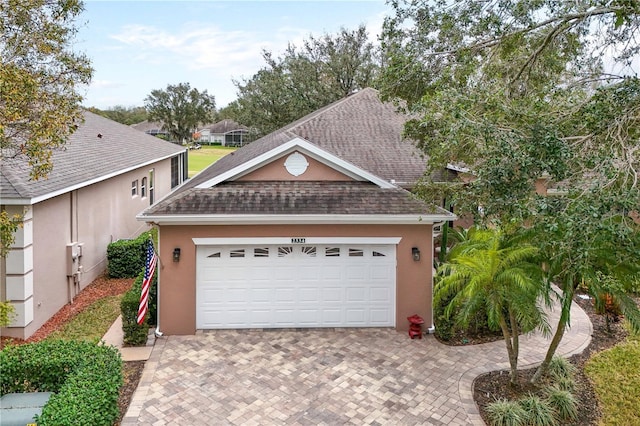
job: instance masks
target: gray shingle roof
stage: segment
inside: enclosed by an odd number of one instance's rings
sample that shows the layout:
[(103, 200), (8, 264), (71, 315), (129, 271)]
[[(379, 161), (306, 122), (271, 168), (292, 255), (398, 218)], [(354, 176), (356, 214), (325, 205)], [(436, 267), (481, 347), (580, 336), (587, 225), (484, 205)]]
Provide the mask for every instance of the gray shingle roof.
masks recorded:
[(171, 220), (179, 216), (198, 217), (246, 215), (263, 215), (265, 219), (278, 215), (365, 215), (370, 217), (389, 215), (396, 217), (434, 215), (445, 217), (454, 217), (441, 208), (424, 203), (405, 190), (397, 187), (383, 188), (370, 182), (352, 181), (226, 181), (212, 187), (196, 188), (199, 184), (209, 181), (270, 151), (297, 138), (303, 139), (325, 151), (385, 180), (410, 185), (416, 182), (426, 171), (425, 160), (415, 146), (401, 137), (406, 118), (398, 113), (392, 104), (382, 103), (375, 89), (365, 89), (351, 96), (338, 101), (300, 119), (224, 157), (186, 183), (166, 198), (144, 212), (141, 216)]
[(139, 131), (146, 132), (162, 133), (166, 133), (163, 129), (162, 131), (163, 123), (161, 122), (154, 122), (156, 121), (151, 122), (146, 120), (139, 123), (133, 124), (129, 126)]
[(24, 159), (3, 159), (0, 169), (0, 197), (4, 200), (17, 198), (21, 199), (44, 198), (53, 193), (63, 191), (67, 188), (83, 186), (90, 182), (95, 181), (173, 156), (185, 151), (185, 148), (138, 131), (130, 127), (89, 112), (84, 111), (84, 122), (70, 137), (63, 149), (55, 150), (52, 155), (53, 169), (47, 179), (32, 181), (29, 177), (29, 168)]
[(206, 189), (192, 188), (161, 201), (145, 212), (146, 216), (197, 215), (241, 215), (246, 214), (277, 215), (420, 215), (436, 214), (445, 215), (448, 213), (436, 206), (430, 206), (412, 196), (408, 191), (398, 188), (384, 189), (367, 182), (346, 181), (342, 182), (328, 181), (239, 181), (225, 183)]
[(212, 134), (223, 134), (235, 130), (248, 130), (247, 127), (239, 124), (233, 120), (229, 119), (225, 119), (213, 124), (204, 127), (204, 129), (209, 129)]
[(426, 159), (411, 141), (403, 139), (402, 134), (406, 117), (398, 113), (393, 104), (381, 102), (375, 89), (367, 88), (316, 111), (224, 157), (196, 176), (187, 186), (195, 186), (250, 160), (272, 149), (297, 137), (303, 138), (324, 150), (380, 177), (389, 181), (393, 180), (404, 186), (412, 186), (426, 171)]

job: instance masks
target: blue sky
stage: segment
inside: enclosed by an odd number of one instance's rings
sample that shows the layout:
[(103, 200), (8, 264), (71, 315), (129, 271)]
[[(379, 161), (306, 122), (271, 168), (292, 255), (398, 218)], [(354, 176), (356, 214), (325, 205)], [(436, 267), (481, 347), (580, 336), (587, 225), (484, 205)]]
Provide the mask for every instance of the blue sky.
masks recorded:
[(384, 16), (390, 13), (390, 7), (382, 0), (335, 1), (109, 1), (85, 0), (85, 10), (77, 21), (79, 30), (73, 49), (85, 53), (91, 60), (95, 70), (92, 83), (86, 90), (84, 105), (105, 108), (121, 105), (126, 107), (143, 105), (145, 97), (154, 89), (164, 89), (169, 84), (188, 82), (191, 86), (215, 96), (218, 107), (223, 107), (237, 97), (232, 79), (249, 78), (264, 65), (261, 54), (263, 48), (277, 55), (283, 52), (289, 42), (298, 45), (310, 35), (320, 36), (324, 33), (336, 33), (342, 27), (354, 29), (361, 24), (366, 24), (371, 41), (375, 41), (380, 31)]

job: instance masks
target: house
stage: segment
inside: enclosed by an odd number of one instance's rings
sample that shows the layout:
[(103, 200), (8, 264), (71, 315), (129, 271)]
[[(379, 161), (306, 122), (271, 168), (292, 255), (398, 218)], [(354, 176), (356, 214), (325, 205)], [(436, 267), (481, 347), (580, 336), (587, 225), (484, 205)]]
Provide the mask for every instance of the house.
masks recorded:
[(196, 132), (198, 135), (197, 142), (208, 144), (219, 144), (223, 146), (242, 146), (250, 141), (249, 130), (246, 126), (241, 125), (230, 119), (226, 119), (204, 127)]
[(84, 112), (84, 122), (70, 137), (64, 148), (53, 152), (52, 158), (54, 167), (47, 179), (34, 181), (29, 179), (29, 168), (23, 161), (3, 159), (0, 169), (0, 209), (24, 215), (24, 226), (17, 231), (15, 243), (6, 258), (0, 260), (0, 287), (2, 300), (10, 300), (18, 314), (10, 326), (2, 329), (2, 335), (27, 339), (64, 305), (71, 302), (76, 294), (106, 270), (106, 248), (111, 241), (135, 237), (149, 227), (135, 219), (137, 214), (167, 194), (187, 178), (187, 154), (184, 148), (151, 136), (89, 112)]
[(169, 133), (163, 129), (163, 122), (151, 122), (146, 120), (136, 124), (131, 125), (131, 127), (137, 130), (145, 133), (149, 135), (159, 137), (166, 140), (170, 140)]
[(138, 216), (139, 220), (154, 224), (159, 230), (159, 329), (166, 334), (193, 334), (197, 329), (244, 328), (353, 327), (394, 327), (400, 330), (408, 329), (407, 317), (417, 314), (423, 317), (428, 326), (432, 324), (433, 224), (455, 219), (455, 215), (439, 207), (426, 204), (406, 190), (425, 173), (425, 161), (415, 146), (401, 137), (405, 118), (397, 113), (393, 105), (381, 102), (375, 89), (365, 89), (319, 110), (224, 157)]

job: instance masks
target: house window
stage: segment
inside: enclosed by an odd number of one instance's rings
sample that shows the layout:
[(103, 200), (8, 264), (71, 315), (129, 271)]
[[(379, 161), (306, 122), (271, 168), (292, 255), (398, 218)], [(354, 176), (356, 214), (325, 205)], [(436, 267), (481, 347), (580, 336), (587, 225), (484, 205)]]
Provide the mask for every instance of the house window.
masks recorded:
[(143, 197), (144, 199), (147, 195), (146, 192), (147, 188), (146, 186), (147, 182), (147, 178), (145, 177), (143, 177), (141, 181), (140, 190), (142, 199)]
[(137, 196), (138, 192), (138, 180), (134, 180), (133, 182), (132, 180), (131, 191), (131, 196), (133, 197)]
[(310, 257), (316, 257), (316, 247), (314, 246), (304, 246), (301, 248), (301, 252), (306, 255)]
[(245, 250), (243, 249), (232, 249), (230, 252), (230, 257), (235, 258), (241, 257), (245, 257)]
[(349, 248), (349, 256), (352, 257), (361, 257), (365, 254), (364, 253), (362, 249), (353, 248)]
[(269, 257), (269, 249), (268, 247), (262, 248), (257, 247), (255, 248), (254, 249), (254, 257)]
[(185, 152), (171, 158), (171, 189), (179, 185), (188, 178), (188, 158)]
[(338, 247), (326, 247), (325, 250), (325, 256), (328, 257), (336, 257), (340, 256), (340, 248)]
[(154, 202), (154, 179), (155, 169), (151, 169), (149, 172), (149, 202), (151, 206)]
[(293, 252), (293, 247), (289, 246), (281, 246), (283, 247), (278, 247), (278, 257), (285, 257), (292, 254)]

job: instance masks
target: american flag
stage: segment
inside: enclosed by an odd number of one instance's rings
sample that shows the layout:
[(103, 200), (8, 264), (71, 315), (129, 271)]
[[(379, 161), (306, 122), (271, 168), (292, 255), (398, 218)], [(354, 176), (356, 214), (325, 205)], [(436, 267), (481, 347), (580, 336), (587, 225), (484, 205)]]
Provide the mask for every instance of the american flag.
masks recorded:
[(157, 261), (157, 257), (154, 250), (152, 240), (148, 242), (146, 257), (144, 279), (143, 280), (140, 300), (137, 318), (137, 322), (140, 326), (144, 321), (147, 311), (150, 285), (155, 271)]

